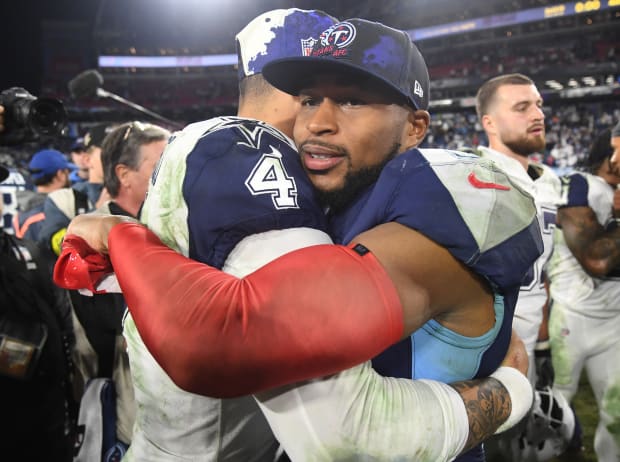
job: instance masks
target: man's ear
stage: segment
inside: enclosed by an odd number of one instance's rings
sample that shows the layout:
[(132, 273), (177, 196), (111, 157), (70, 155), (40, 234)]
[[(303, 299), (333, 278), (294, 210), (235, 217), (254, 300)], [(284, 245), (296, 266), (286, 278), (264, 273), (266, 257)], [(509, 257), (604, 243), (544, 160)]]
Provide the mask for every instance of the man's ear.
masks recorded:
[[(58, 169), (60, 170), (57, 170), (54, 176), (54, 179), (61, 180), (63, 179), (64, 171), (66, 170), (62, 169)], [(69, 172), (70, 174), (70, 171)]]
[(488, 133), (494, 133), (495, 131), (495, 126), (493, 118), (490, 115), (486, 114), (482, 116), (481, 120), (481, 124), (484, 131)]
[(407, 139), (401, 144), (408, 149), (411, 148), (416, 147), (422, 142), (426, 135), (430, 124), (430, 114), (424, 110), (410, 110), (408, 114), (407, 126), (405, 135)]
[(128, 172), (131, 170), (124, 164), (117, 164), (114, 168), (115, 174), (117, 177), (121, 185), (124, 185), (125, 177), (126, 179)]

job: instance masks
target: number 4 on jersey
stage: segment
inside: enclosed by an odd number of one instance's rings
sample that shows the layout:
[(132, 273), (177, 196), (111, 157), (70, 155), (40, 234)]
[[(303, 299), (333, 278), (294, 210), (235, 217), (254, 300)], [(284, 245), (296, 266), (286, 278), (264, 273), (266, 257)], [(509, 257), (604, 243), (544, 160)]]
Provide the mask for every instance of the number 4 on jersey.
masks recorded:
[(282, 154), (271, 146), (272, 152), (263, 154), (246, 180), (245, 185), (253, 195), (266, 194), (270, 194), (274, 205), (277, 209), (298, 208), (297, 199), (297, 191), (296, 184), (293, 178), (289, 176), (284, 167), (282, 160)]

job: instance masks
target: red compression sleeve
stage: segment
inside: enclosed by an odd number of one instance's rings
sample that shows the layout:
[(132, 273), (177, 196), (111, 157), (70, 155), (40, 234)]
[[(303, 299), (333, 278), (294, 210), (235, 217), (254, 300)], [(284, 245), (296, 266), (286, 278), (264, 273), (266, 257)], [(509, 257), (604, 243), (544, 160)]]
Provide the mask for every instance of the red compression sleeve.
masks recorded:
[(189, 259), (166, 247), (151, 231), (137, 224), (124, 223), (113, 227), (108, 240), (111, 260), (133, 318), (147, 347), (177, 385), (191, 392), (222, 398), (245, 395), (285, 384), (338, 372), (372, 358), (400, 339), (403, 332), (402, 308), (395, 288), (381, 265), (370, 252), (362, 256), (347, 247), (332, 245), (317, 245), (286, 254), (242, 279)]

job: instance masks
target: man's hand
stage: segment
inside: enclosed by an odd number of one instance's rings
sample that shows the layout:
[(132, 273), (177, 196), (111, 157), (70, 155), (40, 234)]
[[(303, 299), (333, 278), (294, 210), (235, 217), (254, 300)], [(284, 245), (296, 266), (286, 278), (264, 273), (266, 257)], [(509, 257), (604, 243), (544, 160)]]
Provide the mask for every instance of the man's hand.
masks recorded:
[(108, 235), (112, 228), (117, 224), (129, 222), (138, 223), (135, 219), (128, 217), (115, 215), (95, 214), (83, 214), (75, 217), (70, 223), (67, 229), (67, 235), (75, 235), (84, 239), (89, 246), (94, 250), (102, 254), (108, 254)]
[(513, 328), (511, 339), (508, 350), (501, 366), (505, 366), (512, 367), (520, 371), (523, 375), (527, 376), (527, 374), (529, 363), (527, 353), (523, 342), (514, 329)]
[(4, 131), (4, 108), (1, 104), (0, 107), (0, 132)]

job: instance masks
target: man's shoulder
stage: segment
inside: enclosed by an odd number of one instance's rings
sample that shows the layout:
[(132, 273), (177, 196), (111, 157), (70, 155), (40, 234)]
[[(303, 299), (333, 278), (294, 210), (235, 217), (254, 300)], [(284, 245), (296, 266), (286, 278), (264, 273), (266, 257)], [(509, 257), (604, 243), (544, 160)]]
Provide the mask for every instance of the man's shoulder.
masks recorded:
[(49, 202), (50, 201), (56, 204), (63, 209), (67, 207), (71, 206), (75, 207), (75, 201), (83, 198), (88, 199), (87, 192), (82, 188), (76, 188), (72, 186), (58, 189), (49, 193), (45, 200)]
[(297, 158), (295, 146), (291, 139), (275, 128), (258, 120), (236, 117), (219, 117), (189, 125), (183, 130), (172, 135), (155, 172), (155, 177), (174, 177), (176, 182), (179, 178), (184, 178), (189, 171), (188, 164), (192, 163), (192, 168), (201, 170), (210, 162), (217, 161), (219, 168), (225, 169), (227, 165), (233, 167), (236, 162), (252, 161), (257, 159), (256, 154), (268, 154), (275, 151), (282, 158)]
[(565, 207), (588, 207), (606, 213), (611, 207), (614, 189), (600, 176), (586, 172), (576, 171), (562, 178), (563, 188), (561, 199), (560, 206)]
[(456, 164), (472, 162), (477, 162), (481, 157), (478, 151), (469, 149), (461, 150), (455, 150), (439, 148), (425, 148), (421, 149), (409, 150), (412, 151), (418, 151), (430, 165)]
[(20, 210), (27, 211), (38, 206), (42, 205), (45, 200), (47, 194), (27, 189), (23, 190), (17, 190), (16, 195)]
[[(458, 199), (458, 195), (462, 193), (469, 194), (469, 198), (478, 195), (482, 197), (487, 197), (494, 202), (510, 196), (524, 197), (528, 203), (532, 201), (531, 194), (517, 177), (492, 159), (473, 152), (442, 149), (422, 149), (407, 152), (409, 159), (414, 158), (413, 171), (427, 177), (426, 184), (447, 189), (453, 198)], [(409, 173), (401, 165), (401, 169), (407, 177)], [(410, 188), (418, 188), (419, 185), (411, 184)], [(410, 160), (404, 158), (405, 163)], [(418, 152), (417, 157), (414, 151)]]
[(230, 145), (236, 145), (245, 146), (250, 149), (254, 148), (260, 149), (263, 141), (283, 143), (295, 150), (294, 142), (278, 129), (264, 122), (254, 119), (230, 116), (226, 117), (219, 117), (188, 125), (185, 129), (174, 134), (170, 140), (170, 145), (178, 145), (182, 139), (184, 144), (196, 145), (203, 144), (216, 150), (212, 143), (224, 143)]
[[(386, 189), (383, 195), (390, 198), (389, 215), (411, 222), (410, 227), (422, 230), (427, 229), (437, 235), (447, 233), (439, 242), (454, 240), (454, 230), (459, 229), (472, 235), (480, 252), (484, 252), (531, 226), (536, 216), (536, 207), (532, 195), (517, 181), (494, 162), (472, 153), (440, 149), (425, 149), (405, 153), (405, 157), (399, 160), (398, 168), (392, 168), (394, 174), (388, 174), (377, 182), (377, 192)], [(446, 227), (453, 229), (447, 232)]]
[(536, 198), (537, 200), (541, 199), (550, 202), (558, 203), (562, 188), (562, 183), (560, 178), (552, 168), (543, 164), (536, 163), (531, 165), (531, 167), (537, 169), (540, 175), (534, 180), (534, 182), (536, 193)]

